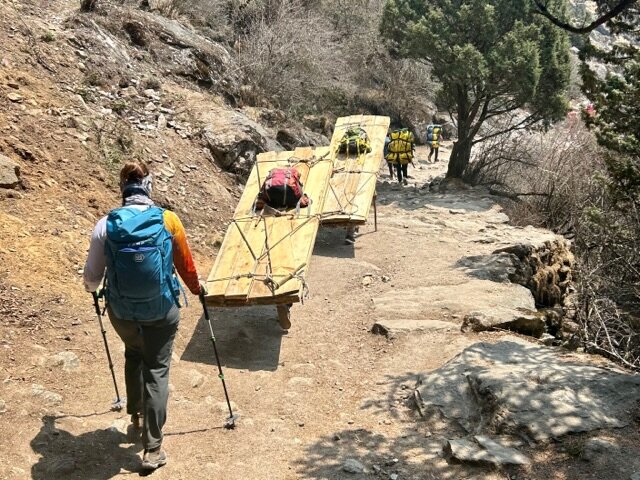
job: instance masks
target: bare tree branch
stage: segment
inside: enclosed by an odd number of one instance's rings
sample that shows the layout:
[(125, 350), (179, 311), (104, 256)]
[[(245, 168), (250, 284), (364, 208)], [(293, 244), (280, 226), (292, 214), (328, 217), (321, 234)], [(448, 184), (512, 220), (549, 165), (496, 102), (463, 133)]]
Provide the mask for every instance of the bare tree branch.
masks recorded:
[(575, 26), (561, 20), (550, 12), (547, 8), (546, 4), (539, 0), (533, 0), (537, 8), (534, 12), (547, 18), (555, 25), (569, 32), (579, 34), (587, 34), (623, 12), (637, 2), (637, 0), (622, 0), (608, 12), (599, 17), (588, 25), (580, 27)]

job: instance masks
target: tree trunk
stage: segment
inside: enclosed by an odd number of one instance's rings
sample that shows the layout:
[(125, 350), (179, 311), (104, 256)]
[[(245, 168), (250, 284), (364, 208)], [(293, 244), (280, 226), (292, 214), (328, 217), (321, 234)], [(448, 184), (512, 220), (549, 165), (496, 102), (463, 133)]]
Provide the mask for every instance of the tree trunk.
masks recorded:
[(472, 141), (471, 130), (467, 124), (459, 124), (458, 139), (454, 144), (449, 163), (446, 178), (461, 178), (469, 162), (471, 154)]

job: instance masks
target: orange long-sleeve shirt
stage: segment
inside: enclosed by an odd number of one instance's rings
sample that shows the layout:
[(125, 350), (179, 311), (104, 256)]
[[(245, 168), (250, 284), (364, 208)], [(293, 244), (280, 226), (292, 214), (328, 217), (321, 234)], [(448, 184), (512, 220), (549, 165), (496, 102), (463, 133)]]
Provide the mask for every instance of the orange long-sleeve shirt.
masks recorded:
[(163, 214), (166, 229), (172, 234), (173, 254), (173, 261), (175, 268), (189, 290), (196, 296), (200, 293), (200, 286), (197, 272), (190, 248), (188, 244), (185, 230), (178, 216), (173, 211), (165, 210)]

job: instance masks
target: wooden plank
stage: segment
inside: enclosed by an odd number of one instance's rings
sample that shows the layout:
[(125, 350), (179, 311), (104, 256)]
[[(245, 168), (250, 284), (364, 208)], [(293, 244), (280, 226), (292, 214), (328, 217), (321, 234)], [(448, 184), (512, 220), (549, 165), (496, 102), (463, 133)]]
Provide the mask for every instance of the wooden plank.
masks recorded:
[[(275, 219), (269, 233), (269, 243), (272, 269), (272, 273), (276, 281), (293, 272), (301, 265), (309, 263), (318, 226), (317, 214), (322, 211), (322, 203), (316, 199), (324, 200), (332, 165), (330, 159), (314, 163), (310, 169), (300, 168), (303, 175), (304, 190), (314, 201), (307, 209), (303, 209), (297, 217), (286, 221)], [(269, 293), (277, 297), (297, 292), (299, 293), (302, 287), (302, 282), (295, 278), (283, 285), (275, 292), (271, 292), (267, 285), (254, 282), (250, 296), (254, 299), (265, 296)], [(318, 149), (314, 152), (311, 148), (295, 150), (295, 157), (302, 159), (318, 159), (329, 153), (328, 148)]]
[[(254, 275), (257, 263), (257, 258), (263, 250), (264, 246), (264, 227), (263, 222), (250, 220), (236, 223), (242, 229), (244, 236), (243, 242), (236, 247), (241, 251), (232, 270), (237, 274), (242, 274), (244, 273)], [(249, 276), (245, 276), (230, 281), (224, 297), (231, 298), (246, 299), (250, 286), (253, 282), (253, 278)], [(250, 246), (251, 250), (247, 247)]]
[(235, 263), (238, 250), (236, 247), (242, 240), (238, 229), (233, 225), (228, 225), (226, 233), (223, 242), (219, 250), (214, 266), (211, 271), (207, 280), (207, 284), (208, 296), (213, 297), (223, 296), (230, 281), (225, 279), (232, 274), (232, 267)]
[[(229, 226), (222, 246), (208, 280), (209, 292), (206, 299), (209, 305), (232, 306), (251, 304), (272, 304), (293, 303), (299, 301), (303, 283), (299, 278), (293, 278), (273, 292), (264, 281), (270, 265), (275, 281), (282, 280), (303, 264), (309, 263), (319, 223), (318, 216), (322, 211), (333, 163), (328, 146), (313, 150), (308, 147), (290, 152), (271, 152), (259, 155), (256, 164), (252, 170), (234, 215), (236, 223)], [(282, 216), (268, 215), (259, 217), (253, 213), (254, 202), (260, 186), (271, 168), (298, 165), (305, 191), (313, 201), (311, 205), (297, 213), (293, 210), (286, 211)], [(236, 277), (229, 280), (219, 280), (227, 277)], [(257, 258), (250, 253), (248, 244)]]
[[(261, 257), (258, 261), (255, 271), (256, 276), (249, 290), (247, 298), (259, 299), (264, 297), (265, 298), (272, 294), (270, 289), (264, 280), (266, 276), (271, 274), (271, 269), (270, 256), (264, 255), (265, 251), (264, 248), (260, 253)], [(274, 222), (270, 221), (267, 217), (264, 217), (260, 220), (263, 225), (263, 229), (267, 232), (268, 238), (272, 238)]]
[[(322, 223), (361, 224), (367, 220), (374, 193), (378, 172), (383, 159), (384, 140), (391, 120), (387, 117), (358, 115), (338, 118), (330, 146), (334, 160), (334, 174), (330, 181), (330, 187), (325, 200)], [(367, 133), (371, 143), (372, 151), (368, 154), (355, 159), (337, 153), (339, 143), (347, 128), (360, 125)]]

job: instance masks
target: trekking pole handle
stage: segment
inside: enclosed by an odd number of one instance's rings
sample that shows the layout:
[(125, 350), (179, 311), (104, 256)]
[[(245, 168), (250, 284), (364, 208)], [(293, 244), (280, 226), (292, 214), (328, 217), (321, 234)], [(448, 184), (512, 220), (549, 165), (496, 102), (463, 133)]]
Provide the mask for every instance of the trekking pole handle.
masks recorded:
[(209, 319), (209, 313), (207, 307), (206, 309), (205, 296), (204, 291), (201, 289), (199, 296), (200, 301), (203, 307), (204, 315), (206, 320), (208, 321)]
[(96, 313), (100, 318), (101, 315), (99, 301), (99, 297), (97, 291), (93, 291), (92, 294), (94, 302), (94, 305)]

